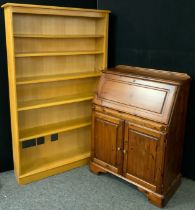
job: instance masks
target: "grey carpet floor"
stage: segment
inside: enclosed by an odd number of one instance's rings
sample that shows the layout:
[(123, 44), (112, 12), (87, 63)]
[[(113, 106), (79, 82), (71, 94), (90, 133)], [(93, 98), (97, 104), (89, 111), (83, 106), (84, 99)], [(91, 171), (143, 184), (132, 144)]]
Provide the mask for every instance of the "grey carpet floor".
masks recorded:
[[(137, 190), (134, 186), (111, 175), (107, 174), (95, 175), (90, 172), (86, 166), (72, 170), (65, 173), (50, 177), (46, 179), (23, 186), (17, 185), (13, 172), (14, 171), (5, 172), (0, 174), (0, 210), (127, 210), (125, 209), (134, 210), (160, 210), (149, 203), (144, 195)], [(195, 182), (184, 178), (180, 187), (164, 209), (177, 210), (195, 210)]]

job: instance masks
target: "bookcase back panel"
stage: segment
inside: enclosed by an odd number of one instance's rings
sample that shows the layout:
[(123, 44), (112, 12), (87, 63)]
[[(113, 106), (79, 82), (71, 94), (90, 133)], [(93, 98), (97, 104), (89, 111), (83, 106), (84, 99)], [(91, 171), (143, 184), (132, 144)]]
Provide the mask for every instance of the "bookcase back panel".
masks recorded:
[(73, 120), (79, 118), (83, 118), (90, 117), (91, 115), (91, 101), (86, 101), (84, 102), (76, 103), (63, 105), (37, 109), (20, 112), (19, 113), (19, 130), (41, 126), (61, 122)]
[(18, 86), (17, 89), (18, 102), (31, 100), (35, 100), (51, 98), (67, 96), (80, 95), (84, 94), (84, 93), (93, 95), (97, 85), (97, 79), (95, 78), (89, 78), (89, 79), (66, 81), (64, 81), (49, 83), (32, 84), (24, 86), (22, 85)]
[(95, 34), (96, 32), (96, 22), (101, 21), (95, 18), (78, 17), (58, 16), (48, 15), (18, 14), (14, 14), (14, 20), (13, 18), (14, 26), (14, 33), (17, 34), (50, 34), (54, 35), (58, 34), (62, 35), (63, 34)]
[(22, 148), (22, 144), (20, 147), (21, 153), (21, 158), (22, 162), (21, 167), (21, 174), (23, 174), (36, 170), (40, 170), (44, 168), (49, 167), (54, 161), (56, 165), (63, 163), (65, 159), (67, 162), (74, 158), (75, 159), (79, 156), (84, 156), (89, 153), (90, 149), (90, 141), (86, 140), (89, 139), (91, 135), (91, 130), (90, 126), (86, 128), (82, 128), (75, 130), (58, 134), (58, 140), (54, 141), (51, 141), (51, 136), (47, 136), (46, 135), (44, 144), (34, 146), (27, 148)]
[[(95, 38), (91, 38), (85, 39), (87, 38), (80, 39), (80, 38), (72, 40), (73, 39), (52, 39), (30, 38), (26, 38), (20, 39), (22, 38), (16, 38), (15, 41), (15, 52), (18, 53), (23, 53), (42, 52), (56, 52), (75, 51), (73, 52), (81, 51), (85, 51), (102, 50), (103, 46), (102, 44), (97, 44), (96, 46), (96, 40)], [(100, 42), (98, 39), (98, 43), (102, 43), (101, 39)]]
[(95, 44), (95, 50), (98, 50), (103, 51), (104, 39), (102, 38), (98, 38), (100, 39), (96, 39)]
[(105, 18), (100, 18), (102, 19), (97, 19), (95, 23), (96, 24), (95, 27), (96, 34), (105, 34), (106, 29), (107, 31), (107, 25), (108, 27), (106, 20), (105, 22)]
[(95, 64), (97, 59), (95, 55), (84, 55), (80, 56), (64, 56), (44, 57), (37, 57), (17, 58), (16, 61), (16, 76), (19, 77), (33, 76), (46, 75), (52, 75), (70, 73), (81, 72), (85, 72), (92, 71), (96, 70), (96, 66)]
[(104, 58), (104, 55), (98, 55), (97, 57), (96, 55), (95, 62), (95, 66), (97, 70), (101, 70), (105, 69), (103, 62)]

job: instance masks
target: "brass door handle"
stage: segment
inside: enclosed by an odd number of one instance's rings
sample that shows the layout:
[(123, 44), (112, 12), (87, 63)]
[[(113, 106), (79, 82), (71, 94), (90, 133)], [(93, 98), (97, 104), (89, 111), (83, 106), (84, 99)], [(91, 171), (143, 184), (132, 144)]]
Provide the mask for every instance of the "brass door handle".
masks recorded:
[(119, 147), (116, 149), (119, 151), (123, 150)]
[(125, 154), (127, 154), (127, 150), (124, 149), (123, 152)]

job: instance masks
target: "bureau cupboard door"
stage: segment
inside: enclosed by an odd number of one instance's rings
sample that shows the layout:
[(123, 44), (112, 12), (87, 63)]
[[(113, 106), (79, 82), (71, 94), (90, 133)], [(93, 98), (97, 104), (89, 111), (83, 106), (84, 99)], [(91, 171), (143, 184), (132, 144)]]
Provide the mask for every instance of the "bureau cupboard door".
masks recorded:
[(117, 118), (100, 113), (95, 113), (93, 114), (93, 118), (92, 149), (92, 161), (108, 169), (113, 172), (120, 174), (121, 174), (122, 170), (122, 165), (123, 155), (122, 151), (123, 145), (123, 135), (124, 121), (121, 120)]
[(148, 188), (152, 190), (156, 190), (156, 184), (157, 186), (156, 180), (159, 173), (159, 167), (156, 166), (162, 161), (161, 155), (161, 151), (160, 147), (161, 147), (159, 143), (161, 138), (161, 134), (150, 129), (147, 129), (127, 122), (125, 125), (124, 149), (124, 165), (123, 170), (124, 176), (128, 179)]

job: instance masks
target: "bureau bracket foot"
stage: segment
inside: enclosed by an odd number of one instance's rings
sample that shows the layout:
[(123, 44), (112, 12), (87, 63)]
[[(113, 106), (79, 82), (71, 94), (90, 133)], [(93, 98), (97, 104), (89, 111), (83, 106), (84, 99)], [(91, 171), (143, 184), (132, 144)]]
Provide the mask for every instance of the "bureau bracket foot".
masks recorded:
[(181, 182), (181, 174), (178, 174), (178, 175), (170, 185), (170, 186), (167, 190), (164, 195), (158, 194), (154, 192), (148, 191), (144, 189), (143, 189), (140, 187), (138, 187), (138, 190), (144, 193), (148, 199), (149, 202), (157, 206), (158, 207), (163, 208), (172, 196), (179, 186)]
[(145, 195), (148, 199), (148, 201), (154, 205), (156, 205), (158, 207), (163, 208), (165, 204), (165, 199), (163, 195), (157, 194), (143, 189), (139, 187), (138, 186), (138, 190), (143, 193), (145, 194)]
[(98, 174), (102, 173), (106, 173), (106, 171), (99, 167), (95, 164), (92, 163), (94, 162), (90, 162), (89, 167), (91, 172), (93, 172), (93, 173), (98, 175)]

